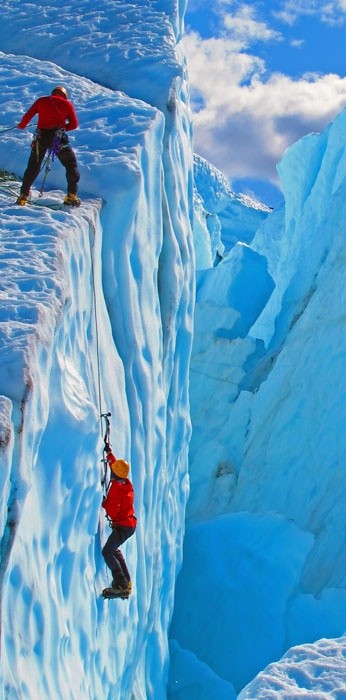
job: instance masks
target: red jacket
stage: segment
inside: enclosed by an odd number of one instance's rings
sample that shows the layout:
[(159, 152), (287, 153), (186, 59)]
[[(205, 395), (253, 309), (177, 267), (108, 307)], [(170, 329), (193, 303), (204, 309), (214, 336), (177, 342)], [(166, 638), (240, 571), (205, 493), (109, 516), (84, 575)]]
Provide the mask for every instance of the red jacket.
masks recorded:
[(18, 125), (18, 128), (23, 129), (27, 126), (33, 117), (38, 113), (38, 122), (37, 127), (43, 129), (63, 128), (67, 131), (76, 129), (78, 125), (78, 120), (72, 103), (68, 100), (58, 95), (52, 95), (38, 98), (25, 114)]
[(103, 500), (102, 505), (105, 509), (107, 514), (114, 525), (119, 525), (129, 527), (136, 527), (136, 519), (134, 513), (134, 493), (132, 484), (129, 479), (112, 479), (105, 499)]

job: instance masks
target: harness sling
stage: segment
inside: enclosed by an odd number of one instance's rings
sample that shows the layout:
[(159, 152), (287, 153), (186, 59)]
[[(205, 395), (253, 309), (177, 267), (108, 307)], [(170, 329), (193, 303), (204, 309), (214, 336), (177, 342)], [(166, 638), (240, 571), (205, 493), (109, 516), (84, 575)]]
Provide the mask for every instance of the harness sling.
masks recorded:
[[(62, 138), (62, 130), (60, 129), (55, 133), (52, 144), (48, 151), (48, 155), (45, 162), (45, 169), (42, 184), (40, 189), (39, 196), (42, 197), (44, 190), (46, 180), (49, 173), (51, 169), (51, 164), (53, 163), (55, 156), (58, 155), (61, 148)], [(39, 143), (39, 138), (37, 138), (36, 146), (37, 158), (39, 157), (38, 153)]]
[(110, 412), (107, 413), (101, 414), (101, 419), (103, 418), (105, 421), (105, 428), (104, 441), (103, 456), (101, 461), (103, 464), (103, 470), (101, 476), (101, 485), (104, 487), (106, 492), (108, 487), (107, 482), (107, 470), (108, 462), (106, 456), (105, 444), (110, 444), (110, 422), (109, 418), (112, 416)]

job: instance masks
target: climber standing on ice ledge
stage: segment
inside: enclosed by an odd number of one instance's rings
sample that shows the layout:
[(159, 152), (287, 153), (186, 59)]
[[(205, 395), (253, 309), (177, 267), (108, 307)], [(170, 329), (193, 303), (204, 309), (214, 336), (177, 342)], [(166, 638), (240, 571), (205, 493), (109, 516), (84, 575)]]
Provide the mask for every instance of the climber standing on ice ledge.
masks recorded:
[(76, 157), (74, 152), (70, 145), (66, 132), (77, 128), (78, 120), (73, 105), (68, 99), (68, 94), (66, 88), (62, 86), (56, 86), (52, 91), (51, 95), (41, 97), (34, 102), (18, 124), (18, 129), (24, 129), (35, 115), (38, 115), (37, 129), (31, 145), (31, 152), (23, 179), (19, 197), (16, 203), (22, 206), (27, 202), (32, 184), (39, 174), (47, 150), (55, 154), (66, 169), (67, 189), (67, 194), (64, 200), (64, 204), (75, 206), (80, 206), (80, 201), (77, 195), (77, 184), (80, 178)]
[(105, 442), (106, 459), (111, 471), (111, 481), (106, 496), (103, 500), (102, 505), (106, 512), (112, 531), (102, 551), (103, 556), (107, 565), (112, 572), (113, 578), (112, 587), (104, 589), (102, 596), (106, 598), (128, 598), (131, 593), (131, 578), (125, 560), (119, 548), (126, 540), (134, 534), (137, 521), (134, 512), (134, 493), (132, 483), (128, 478), (129, 464), (124, 460), (116, 458), (111, 450), (109, 443)]

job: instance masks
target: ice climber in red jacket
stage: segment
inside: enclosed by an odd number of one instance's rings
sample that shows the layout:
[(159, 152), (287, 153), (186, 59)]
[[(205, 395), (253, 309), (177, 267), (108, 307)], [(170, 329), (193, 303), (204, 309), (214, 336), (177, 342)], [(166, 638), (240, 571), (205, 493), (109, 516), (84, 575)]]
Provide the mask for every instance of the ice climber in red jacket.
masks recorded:
[(78, 120), (73, 105), (69, 100), (66, 88), (62, 86), (56, 86), (50, 96), (44, 96), (36, 100), (23, 117), (18, 125), (18, 129), (24, 129), (35, 115), (38, 115), (37, 129), (31, 147), (31, 152), (23, 178), (20, 194), (17, 200), (17, 204), (24, 206), (29, 198), (30, 188), (40, 171), (47, 150), (52, 149), (66, 170), (67, 188), (67, 194), (64, 200), (64, 204), (79, 206), (81, 202), (77, 196), (78, 184), (80, 177), (75, 153), (69, 144), (69, 140), (66, 132), (77, 128)]
[(112, 588), (113, 593), (128, 597), (131, 592), (131, 578), (125, 560), (119, 548), (128, 538), (134, 534), (136, 527), (136, 518), (134, 512), (134, 493), (132, 484), (128, 477), (129, 465), (125, 460), (116, 459), (107, 441), (105, 445), (106, 458), (111, 471), (111, 481), (106, 496), (103, 500), (102, 505), (106, 512), (112, 528), (112, 532), (103, 548), (102, 553), (106, 563), (113, 575)]

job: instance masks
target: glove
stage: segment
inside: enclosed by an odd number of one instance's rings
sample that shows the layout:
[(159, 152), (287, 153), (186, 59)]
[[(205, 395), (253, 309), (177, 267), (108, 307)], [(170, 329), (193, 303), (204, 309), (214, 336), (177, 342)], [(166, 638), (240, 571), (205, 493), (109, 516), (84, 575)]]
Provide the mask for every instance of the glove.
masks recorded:
[(105, 446), (104, 448), (106, 453), (109, 454), (107, 453), (111, 452), (111, 448), (109, 443), (107, 442), (105, 442)]

